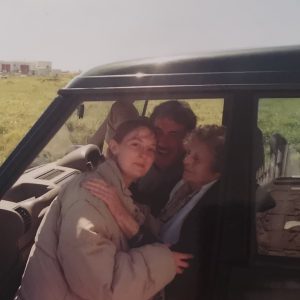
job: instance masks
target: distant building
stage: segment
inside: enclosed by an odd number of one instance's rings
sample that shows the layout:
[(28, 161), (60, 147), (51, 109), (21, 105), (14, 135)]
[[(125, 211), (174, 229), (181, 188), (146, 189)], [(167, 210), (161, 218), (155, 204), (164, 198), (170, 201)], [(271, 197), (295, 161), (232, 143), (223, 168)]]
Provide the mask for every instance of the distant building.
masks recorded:
[(36, 61), (32, 62), (18, 61), (0, 61), (0, 72), (2, 73), (9, 74), (13, 74), (30, 75), (45, 76), (50, 75), (50, 74), (52, 70), (52, 63), (47, 61)]

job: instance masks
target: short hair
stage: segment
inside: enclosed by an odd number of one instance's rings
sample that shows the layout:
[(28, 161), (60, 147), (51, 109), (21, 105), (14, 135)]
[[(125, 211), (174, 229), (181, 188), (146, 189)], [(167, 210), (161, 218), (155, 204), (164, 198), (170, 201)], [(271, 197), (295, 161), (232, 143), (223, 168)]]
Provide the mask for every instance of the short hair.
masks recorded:
[(193, 130), (185, 139), (183, 144), (187, 144), (195, 139), (206, 144), (211, 150), (214, 156), (214, 162), (212, 167), (215, 172), (222, 172), (224, 167), (225, 149), (225, 136), (226, 130), (224, 126), (214, 125), (202, 125)]
[(197, 119), (196, 116), (190, 107), (189, 104), (183, 101), (174, 100), (170, 100), (160, 104), (155, 107), (151, 115), (150, 116), (150, 120), (153, 124), (157, 118), (166, 117), (167, 117), (179, 124), (184, 125), (187, 130), (190, 131), (195, 128)]
[(124, 122), (121, 123), (117, 128), (113, 137), (112, 137), (116, 142), (121, 143), (125, 136), (134, 130), (141, 127), (145, 127), (149, 129), (156, 136), (156, 132), (154, 127), (147, 117), (140, 117), (136, 119), (134, 119), (128, 120)]

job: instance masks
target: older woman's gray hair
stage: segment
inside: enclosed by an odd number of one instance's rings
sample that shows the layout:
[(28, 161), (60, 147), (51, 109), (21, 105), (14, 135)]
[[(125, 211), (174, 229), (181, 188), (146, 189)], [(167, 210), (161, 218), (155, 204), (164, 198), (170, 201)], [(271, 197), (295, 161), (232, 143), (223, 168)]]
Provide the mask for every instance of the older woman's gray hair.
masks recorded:
[(225, 131), (226, 131), (224, 126), (214, 125), (201, 125), (195, 129), (188, 135), (184, 141), (184, 144), (188, 144), (191, 141), (195, 139), (206, 144), (211, 150), (213, 152), (214, 158), (213, 170), (216, 172), (222, 172), (224, 165), (224, 157), (225, 135)]

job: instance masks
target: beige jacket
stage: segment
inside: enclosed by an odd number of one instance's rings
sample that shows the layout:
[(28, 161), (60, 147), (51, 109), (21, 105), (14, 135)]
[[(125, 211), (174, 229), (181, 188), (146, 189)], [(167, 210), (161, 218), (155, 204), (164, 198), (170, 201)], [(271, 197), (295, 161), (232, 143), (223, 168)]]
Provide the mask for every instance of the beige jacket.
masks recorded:
[(88, 191), (80, 187), (82, 181), (92, 177), (103, 178), (117, 188), (119, 195), (128, 209), (139, 223), (143, 222), (143, 218), (131, 199), (129, 191), (124, 186), (119, 170), (113, 161), (109, 160), (99, 166), (95, 172), (80, 175), (64, 188), (58, 197), (52, 204), (37, 233), (35, 244), (32, 249), (18, 293), (17, 299), (34, 300), (84, 300), (106, 300), (110, 299), (131, 300), (138, 300), (149, 299), (173, 279), (175, 275), (175, 264), (170, 250), (162, 244), (153, 244), (133, 249), (128, 248), (127, 240), (104, 203), (91, 195)]

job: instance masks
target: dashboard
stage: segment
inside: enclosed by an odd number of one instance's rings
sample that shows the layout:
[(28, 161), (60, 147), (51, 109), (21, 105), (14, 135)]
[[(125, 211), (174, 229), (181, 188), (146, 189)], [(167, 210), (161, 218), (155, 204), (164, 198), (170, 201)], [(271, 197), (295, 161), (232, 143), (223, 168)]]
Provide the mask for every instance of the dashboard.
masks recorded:
[(56, 198), (62, 186), (66, 184), (76, 176), (82, 172), (91, 170), (97, 166), (104, 158), (97, 146), (90, 144), (88, 145), (80, 146), (57, 161), (28, 169), (7, 192), (0, 201), (0, 239), (1, 243), (0, 252), (0, 278), (7, 275), (11, 270), (13, 266), (20, 264), (24, 266), (28, 257), (38, 227), (52, 201)]

